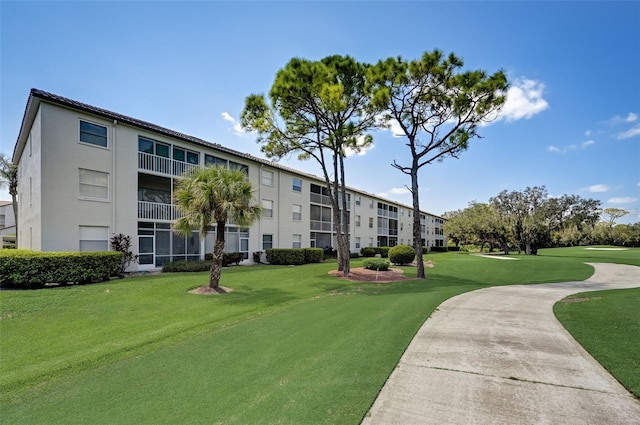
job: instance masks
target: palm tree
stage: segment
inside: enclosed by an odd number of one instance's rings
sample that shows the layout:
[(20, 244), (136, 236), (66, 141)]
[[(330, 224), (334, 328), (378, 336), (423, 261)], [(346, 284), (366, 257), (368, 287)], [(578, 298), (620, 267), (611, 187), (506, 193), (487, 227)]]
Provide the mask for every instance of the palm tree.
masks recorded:
[(14, 214), (16, 235), (16, 248), (18, 241), (18, 207), (17, 203), (18, 183), (18, 168), (5, 153), (0, 153), (0, 187), (6, 184), (8, 187), (9, 193), (12, 197), (12, 205)]
[(219, 285), (223, 258), (225, 227), (228, 220), (232, 220), (240, 226), (248, 226), (260, 217), (261, 211), (261, 206), (252, 202), (253, 198), (252, 186), (244, 172), (221, 167), (209, 167), (197, 169), (186, 174), (179, 180), (177, 188), (174, 194), (176, 207), (182, 215), (173, 225), (173, 229), (180, 234), (190, 235), (194, 228), (199, 230), (201, 239), (205, 237), (210, 226), (216, 224), (216, 240), (214, 246), (209, 282), (209, 287), (217, 292), (224, 292)]

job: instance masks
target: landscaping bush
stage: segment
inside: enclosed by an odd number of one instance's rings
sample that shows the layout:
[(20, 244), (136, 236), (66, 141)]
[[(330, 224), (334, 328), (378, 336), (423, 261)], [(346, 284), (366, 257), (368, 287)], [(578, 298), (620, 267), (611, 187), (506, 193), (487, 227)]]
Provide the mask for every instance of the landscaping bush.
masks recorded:
[(363, 247), (360, 252), (363, 257), (374, 257), (376, 252), (374, 247)]
[[(232, 253), (223, 252), (222, 267), (226, 267), (232, 264), (239, 265), (244, 259), (244, 253), (240, 252), (236, 252)], [(205, 261), (211, 262), (213, 258), (213, 254), (208, 252), (205, 256)]]
[(358, 259), (360, 258), (360, 254), (357, 252), (350, 252), (350, 258), (353, 259)]
[(448, 251), (459, 252), (461, 250), (460, 246), (449, 246), (447, 247)]
[(287, 249), (281, 248), (266, 249), (267, 260), (270, 264), (275, 265), (300, 265), (305, 263), (305, 253), (303, 249), (297, 248), (291, 248)]
[(430, 248), (431, 252), (446, 252), (448, 251), (448, 247), (444, 246), (440, 247), (435, 246)]
[(376, 256), (378, 253), (383, 258), (387, 258), (390, 247), (386, 246), (381, 246), (379, 247), (374, 247), (375, 252)]
[(412, 263), (414, 261), (416, 254), (415, 250), (412, 246), (406, 245), (397, 245), (389, 249), (388, 253), (391, 263), (400, 265)]
[(323, 261), (324, 255), (324, 250), (321, 248), (304, 248), (304, 262), (307, 263), (319, 263)]
[(259, 264), (263, 263), (262, 262), (262, 257), (263, 251), (257, 251), (252, 253), (254, 263)]
[(48, 283), (63, 284), (74, 284), (108, 280), (110, 276), (118, 275), (122, 261), (122, 252), (39, 252), (24, 250), (2, 250), (0, 254), (0, 285), (18, 287), (41, 287)]
[(363, 265), (366, 269), (384, 271), (388, 270), (390, 266), (390, 261), (379, 258), (369, 258), (365, 260), (364, 259)]
[(198, 272), (209, 271), (211, 267), (211, 261), (205, 260), (199, 260), (195, 261), (176, 261), (163, 264), (162, 271), (165, 272)]

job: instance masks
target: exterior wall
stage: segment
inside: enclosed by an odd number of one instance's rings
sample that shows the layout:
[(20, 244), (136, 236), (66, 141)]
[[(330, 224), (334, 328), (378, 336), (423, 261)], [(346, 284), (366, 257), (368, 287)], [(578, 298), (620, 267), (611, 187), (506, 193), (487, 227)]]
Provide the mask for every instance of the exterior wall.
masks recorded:
[(41, 195), (42, 191), (42, 151), (41, 147), (42, 119), (43, 112), (41, 107), (36, 113), (33, 123), (28, 133), (25, 147), (21, 154), (18, 169), (18, 207), (19, 223), (18, 248), (38, 250), (42, 250), (42, 237), (41, 230), (42, 216), (41, 212), (43, 208)]
[[(138, 152), (138, 141), (140, 137), (199, 153), (199, 166), (204, 166), (206, 154), (247, 166), (248, 177), (254, 188), (256, 201), (260, 203), (266, 200), (273, 201), (273, 213), (271, 217), (264, 216), (249, 229), (249, 262), (253, 261), (251, 253), (263, 250), (263, 235), (272, 235), (272, 247), (293, 248), (294, 235), (301, 235), (300, 247), (311, 247), (311, 233), (316, 232), (311, 225), (311, 184), (326, 187), (323, 180), (260, 160), (193, 143), (115, 120), (105, 118), (42, 100), (28, 131), (28, 139), (20, 155), (19, 166), (19, 206), (20, 224), (19, 247), (45, 251), (76, 251), (80, 249), (80, 226), (98, 226), (108, 228), (109, 238), (118, 233), (131, 235), (134, 252), (139, 252), (138, 223), (142, 222), (171, 223), (176, 213), (170, 204), (158, 204), (166, 216), (158, 218), (142, 218), (139, 208), (138, 187), (141, 180), (153, 188), (169, 191), (172, 199), (176, 180), (175, 161), (163, 160), (170, 166), (164, 168), (144, 165), (145, 155)], [(378, 202), (397, 207), (397, 243), (411, 244), (413, 227), (412, 208), (353, 189), (347, 189), (350, 196), (349, 244), (351, 252), (359, 252), (361, 247), (378, 246)], [(108, 174), (108, 200), (87, 199), (80, 196), (80, 168)], [(80, 120), (107, 127), (107, 147), (94, 146), (80, 141)], [(445, 244), (444, 237), (434, 230), (441, 227), (442, 219), (426, 214), (424, 238), (426, 246), (435, 246), (438, 240)], [(209, 251), (214, 237), (212, 233), (205, 239), (199, 241), (201, 257)], [(299, 205), (301, 209), (300, 220), (293, 219), (293, 208)], [(294, 178), (301, 180), (301, 191), (296, 191), (293, 187)], [(272, 177), (268, 183), (264, 178), (269, 172)], [(335, 248), (335, 237), (330, 245)], [(360, 215), (360, 226), (356, 224)]]

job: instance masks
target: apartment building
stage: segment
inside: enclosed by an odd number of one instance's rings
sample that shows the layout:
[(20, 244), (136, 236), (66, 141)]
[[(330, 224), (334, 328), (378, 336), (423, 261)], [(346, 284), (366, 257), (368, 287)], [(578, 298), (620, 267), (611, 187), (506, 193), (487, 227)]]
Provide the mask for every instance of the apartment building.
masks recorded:
[[(226, 251), (243, 252), (247, 263), (252, 261), (252, 253), (270, 248), (313, 247), (335, 247), (331, 208), (323, 179), (213, 143), (130, 117), (36, 89), (31, 89), (12, 160), (18, 165), (18, 185), (19, 248), (47, 251), (77, 251), (108, 250), (110, 237), (119, 233), (132, 236), (135, 252), (140, 255), (136, 269), (154, 269), (169, 261), (199, 259), (213, 250), (214, 227), (204, 239), (195, 231), (191, 237), (178, 235), (170, 230), (179, 213), (173, 204), (173, 193), (180, 176), (191, 168), (215, 165), (239, 169), (246, 173), (254, 188), (256, 200), (263, 205), (263, 217), (247, 229), (229, 222), (226, 232)], [(353, 253), (366, 246), (389, 246), (412, 242), (412, 208), (349, 187), (347, 196), (349, 245)], [(423, 244), (430, 247), (446, 245), (442, 218), (425, 212), (421, 214)]]

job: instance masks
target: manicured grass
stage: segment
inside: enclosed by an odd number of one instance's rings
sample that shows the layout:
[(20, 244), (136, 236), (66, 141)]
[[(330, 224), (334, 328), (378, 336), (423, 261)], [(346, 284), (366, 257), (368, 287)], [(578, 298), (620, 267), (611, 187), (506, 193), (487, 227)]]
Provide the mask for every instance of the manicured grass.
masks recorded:
[(640, 288), (631, 289), (581, 293), (573, 295), (558, 303), (554, 307), (554, 313), (563, 325), (582, 346), (621, 383), (638, 398), (640, 398)]
[[(326, 275), (336, 264), (322, 264), (293, 267), (259, 266), (224, 269), (223, 285), (235, 288), (232, 294), (210, 297), (190, 295), (187, 290), (206, 282), (206, 274), (171, 274), (122, 280), (103, 284), (35, 291), (4, 291), (0, 293), (0, 325), (2, 329), (0, 379), (2, 394), (2, 423), (20, 424), (209, 423), (359, 423), (418, 328), (441, 301), (457, 294), (486, 286), (583, 280), (593, 273), (580, 257), (544, 256), (533, 257), (517, 256), (521, 261), (502, 261), (454, 253), (430, 254), (436, 268), (427, 269), (428, 281), (407, 281), (390, 284), (354, 284)], [(407, 276), (415, 275), (415, 269), (406, 268)]]

